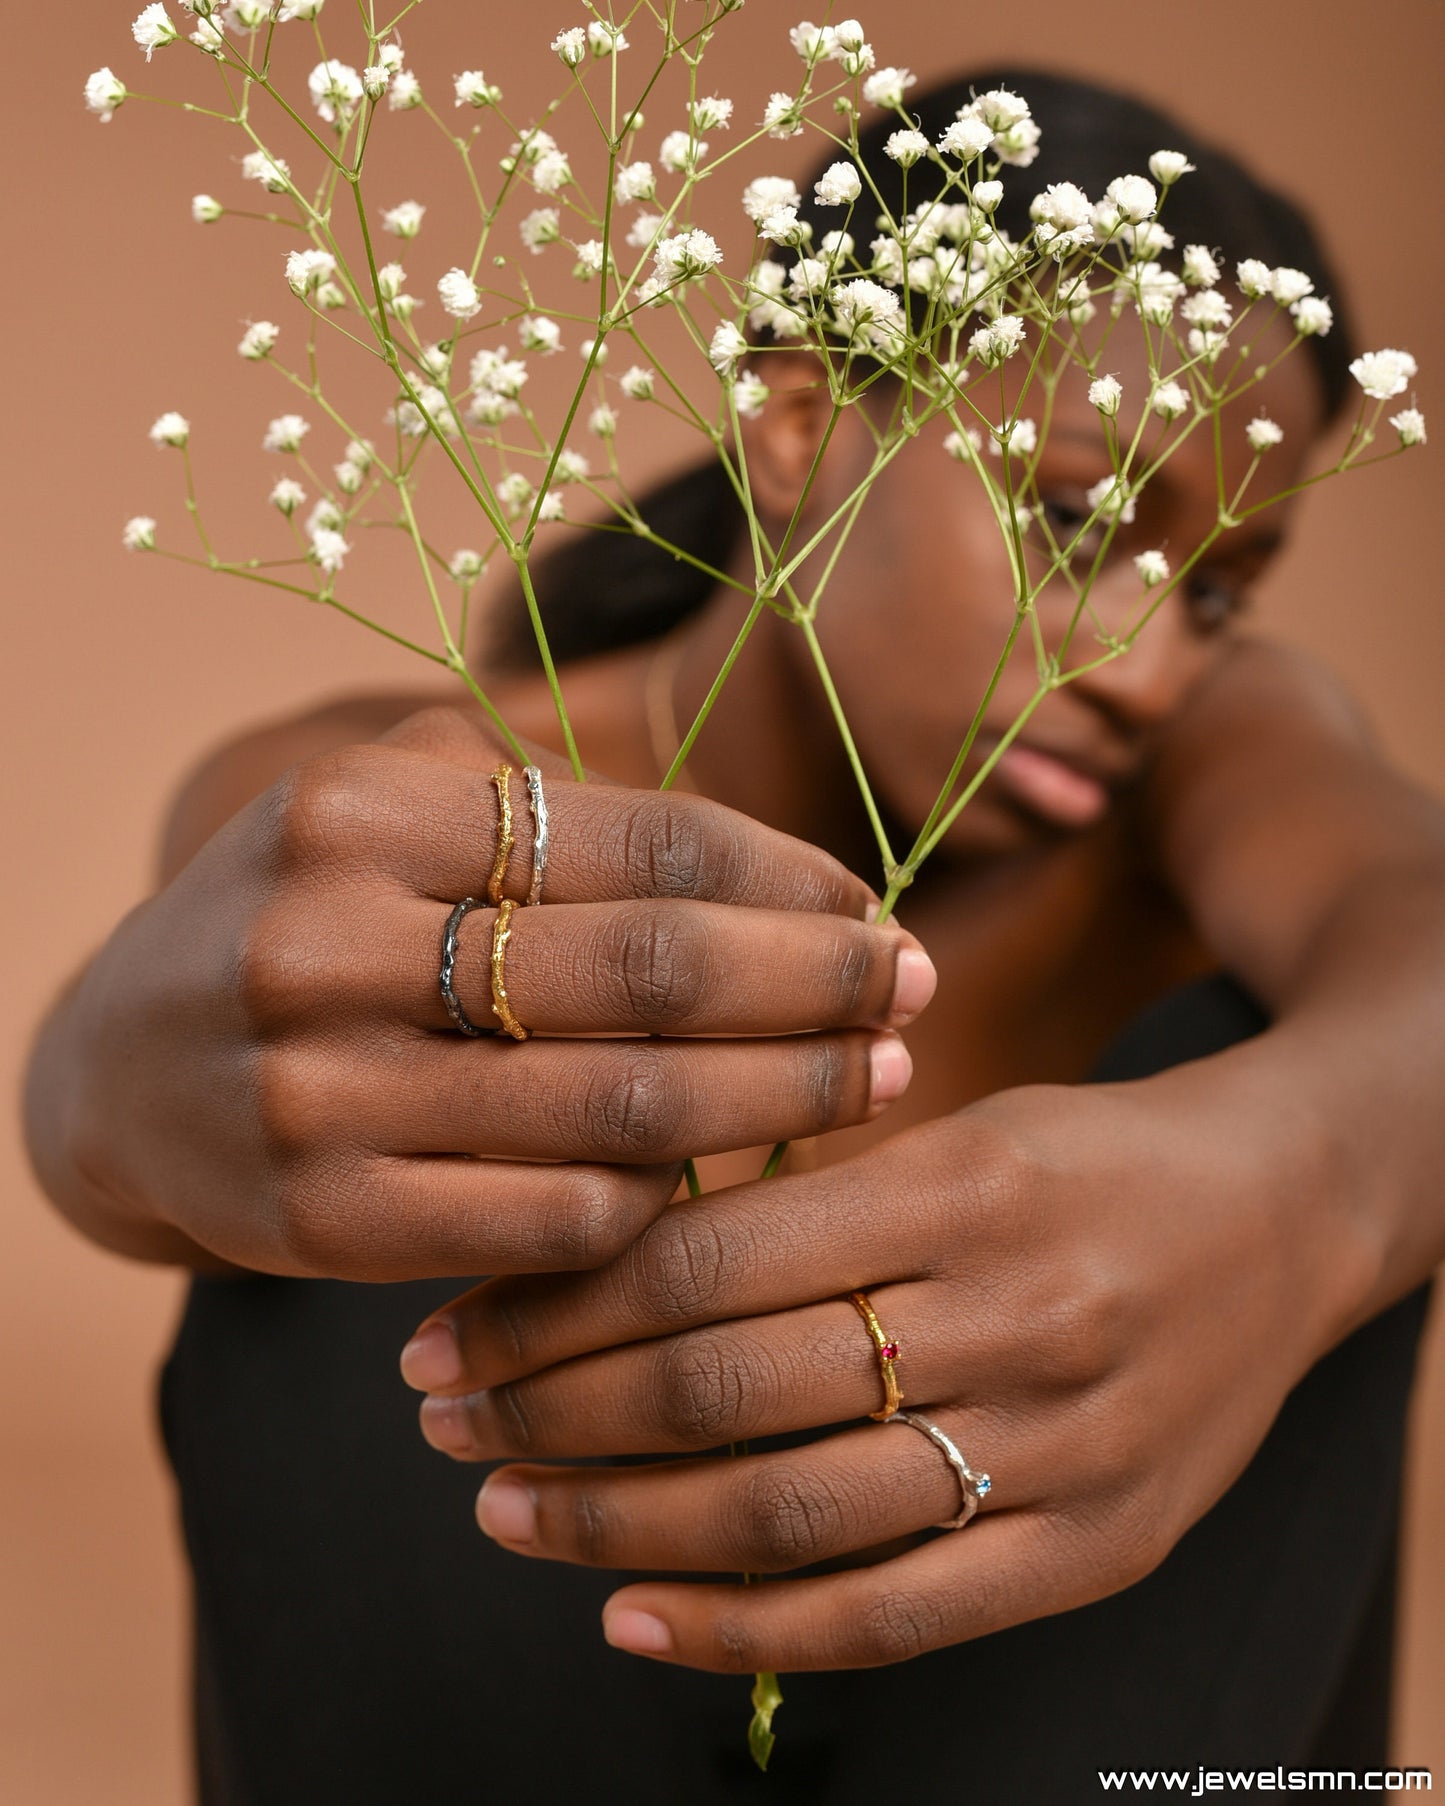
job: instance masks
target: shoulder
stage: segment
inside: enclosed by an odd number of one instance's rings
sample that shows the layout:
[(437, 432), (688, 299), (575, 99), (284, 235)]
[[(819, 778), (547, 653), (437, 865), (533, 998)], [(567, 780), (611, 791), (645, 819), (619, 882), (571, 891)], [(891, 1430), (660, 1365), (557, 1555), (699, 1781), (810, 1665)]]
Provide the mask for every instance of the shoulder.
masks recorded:
[(376, 740), (412, 713), (450, 699), (438, 691), (365, 694), (335, 699), (299, 715), (257, 727), (227, 741), (205, 756), (182, 782), (163, 834), (161, 860), (162, 880), (171, 878), (221, 826), (297, 763), (346, 746)]

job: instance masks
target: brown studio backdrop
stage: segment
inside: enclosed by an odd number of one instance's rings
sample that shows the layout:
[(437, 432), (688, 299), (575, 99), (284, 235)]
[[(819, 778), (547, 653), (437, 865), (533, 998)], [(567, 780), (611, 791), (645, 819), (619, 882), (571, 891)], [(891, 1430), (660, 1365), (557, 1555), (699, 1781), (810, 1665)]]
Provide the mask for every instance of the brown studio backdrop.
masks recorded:
[[(340, 689), (413, 682), (421, 668), (332, 616), (118, 549), (120, 522), (153, 511), (174, 540), (183, 532), (176, 459), (152, 452), (144, 430), (164, 407), (193, 416), (203, 490), (238, 550), (271, 474), (256, 448), (265, 419), (293, 404), (270, 373), (241, 367), (231, 348), (246, 317), (297, 318), (279, 278), (281, 232), (240, 222), (195, 228), (187, 204), (196, 189), (239, 200), (236, 141), (218, 125), (132, 105), (102, 128), (80, 106), (83, 76), (106, 61), (138, 86), (177, 93), (179, 48), (159, 56), (150, 78), (128, 35), (139, 0), (74, 0), (64, 9), (24, 9), (7, 112), (14, 275), (7, 285), (12, 541), (4, 668), (8, 746), (4, 1070), (17, 1078), (32, 1025), (59, 981), (148, 886), (157, 829), (176, 777), (201, 749), (247, 724)], [(154, 1374), (180, 1304), (179, 1277), (110, 1259), (72, 1234), (39, 1199), (13, 1131), (3, 1146), (8, 1238), (0, 1273), (0, 1574), (0, 1797), (19, 1806), (172, 1806), (186, 1797), (184, 1577), (152, 1403)], [(1439, 235), (1422, 227), (1420, 200), (1440, 168), (1437, 0), (1376, 4), (1364, 28), (1355, 4), (1222, 0), (1204, 16), (1103, 0), (1086, 8), (1054, 0), (965, 14), (953, 0), (915, 0), (870, 12), (859, 3), (880, 57), (929, 75), (984, 61), (1040, 62), (1138, 88), (1241, 152), (1315, 208), (1351, 278), (1363, 340), (1412, 348), (1421, 359), (1420, 403), (1439, 415)], [(1428, 785), (1445, 788), (1445, 635), (1430, 530), (1440, 480), (1430, 450), (1305, 503), (1294, 548), (1261, 599), (1263, 620), (1348, 672), (1395, 758)], [(1445, 1427), (1445, 1338), (1437, 1330), (1415, 1406), (1397, 1757), (1445, 1771)], [(581, 9), (430, 2), (407, 25), (408, 56), (433, 94), (447, 98), (451, 72), (481, 65), (521, 112), (557, 80), (545, 43)], [(790, 9), (755, 0), (720, 32), (707, 83), (754, 119), (768, 90), (791, 80)], [(384, 119), (389, 200), (435, 191), (439, 149), (419, 115)], [(421, 293), (453, 258), (449, 207), (441, 200), (407, 261)], [(405, 567), (381, 559), (380, 606), (420, 619)], [(653, 423), (631, 473), (644, 478), (688, 449)], [(770, 148), (760, 167), (798, 168), (804, 141)], [(736, 213), (731, 177), (706, 204), (721, 219)], [(675, 119), (653, 106), (658, 135)], [(1342, 1466), (1341, 1485), (1371, 1484)]]

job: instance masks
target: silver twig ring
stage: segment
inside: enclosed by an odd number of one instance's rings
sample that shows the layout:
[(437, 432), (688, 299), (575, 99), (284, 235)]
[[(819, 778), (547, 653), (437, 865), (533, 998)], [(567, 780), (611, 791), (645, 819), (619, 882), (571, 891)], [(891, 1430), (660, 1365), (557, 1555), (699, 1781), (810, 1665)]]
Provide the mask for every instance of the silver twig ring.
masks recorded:
[(951, 1530), (959, 1530), (966, 1526), (977, 1512), (982, 1499), (990, 1492), (992, 1484), (988, 1474), (975, 1474), (951, 1438), (933, 1421), (919, 1413), (899, 1410), (887, 1419), (888, 1423), (905, 1425), (918, 1431), (930, 1439), (945, 1457), (958, 1478), (962, 1497), (961, 1509), (954, 1518), (940, 1522), (936, 1527)]
[(528, 764), (523, 773), (527, 788), (534, 827), (532, 851), (532, 872), (528, 891), (525, 901), (528, 906), (540, 903), (547, 860), (549, 843), (549, 817), (543, 789), (541, 770)]

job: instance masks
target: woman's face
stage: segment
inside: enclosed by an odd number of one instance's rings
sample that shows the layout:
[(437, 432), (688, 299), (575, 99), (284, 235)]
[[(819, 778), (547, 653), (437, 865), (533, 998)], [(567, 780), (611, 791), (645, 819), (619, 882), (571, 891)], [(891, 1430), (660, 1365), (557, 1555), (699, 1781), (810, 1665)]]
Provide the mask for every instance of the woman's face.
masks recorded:
[[(976, 474), (944, 452), (948, 423), (938, 420), (905, 448), (878, 479), (819, 607), (818, 632), (866, 769), (890, 812), (910, 829), (923, 823), (993, 673), (1014, 620), (1014, 590), (1006, 547)], [(1228, 530), (1148, 623), (1134, 648), (1046, 696), (949, 835), (948, 850), (961, 855), (1002, 852), (1086, 828), (1105, 815), (1115, 794), (1139, 774), (1153, 734), (1221, 654), (1248, 591), (1280, 543), (1287, 503)], [(1135, 520), (1118, 528), (1061, 666), (1072, 671), (1099, 658), (1102, 635), (1124, 632), (1138, 617), (1146, 594), (1132, 558), (1143, 549), (1161, 549), (1177, 571), (1214, 527), (1221, 483), (1207, 421), (1170, 457), (1139, 497)], [(1283, 428), (1284, 442), (1265, 453), (1242, 505), (1263, 500), (1296, 482), (1321, 416), (1317, 380), (1308, 356), (1295, 354), (1222, 413), (1221, 460), (1223, 493), (1234, 496), (1252, 460), (1244, 425), (1262, 412)], [(1041, 505), (1056, 541), (1066, 544), (1091, 511), (1087, 490), (1113, 473), (1107, 442), (1083, 370), (1070, 369), (1059, 383), (1050, 430), (1036, 470)], [(987, 707), (967, 771), (976, 770), (1037, 691), (1037, 645), (1026, 624)], [(1115, 326), (1100, 366), (1124, 383), (1118, 434), (1128, 444), (1149, 388), (1142, 335), (1132, 319)], [(866, 466), (873, 446), (865, 425), (844, 415), (815, 493), (815, 518), (843, 498)], [(1045, 585), (1037, 604), (1044, 650), (1057, 656), (1078, 600), (1062, 573)], [(1099, 545), (1097, 532), (1083, 545), (1075, 569), (1087, 572)], [(1282, 331), (1256, 347), (1261, 363), (1288, 343)], [(1179, 432), (1151, 419), (1143, 448)], [(1005, 402), (997, 385), (988, 385), (1000, 419)]]

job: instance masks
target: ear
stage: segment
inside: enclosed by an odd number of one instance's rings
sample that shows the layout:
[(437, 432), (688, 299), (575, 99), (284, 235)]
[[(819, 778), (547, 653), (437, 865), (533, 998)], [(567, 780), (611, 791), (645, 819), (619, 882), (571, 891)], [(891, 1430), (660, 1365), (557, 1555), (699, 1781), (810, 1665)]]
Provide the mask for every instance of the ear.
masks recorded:
[[(768, 384), (769, 398), (758, 416), (740, 421), (740, 435), (746, 459), (749, 485), (755, 503), (765, 520), (785, 522), (792, 516), (832, 419), (833, 405), (825, 372), (817, 353), (792, 347), (768, 350), (754, 358), (752, 366)], [(823, 485), (815, 482), (809, 504), (820, 498)], [(845, 428), (849, 417), (847, 410), (838, 425)]]

